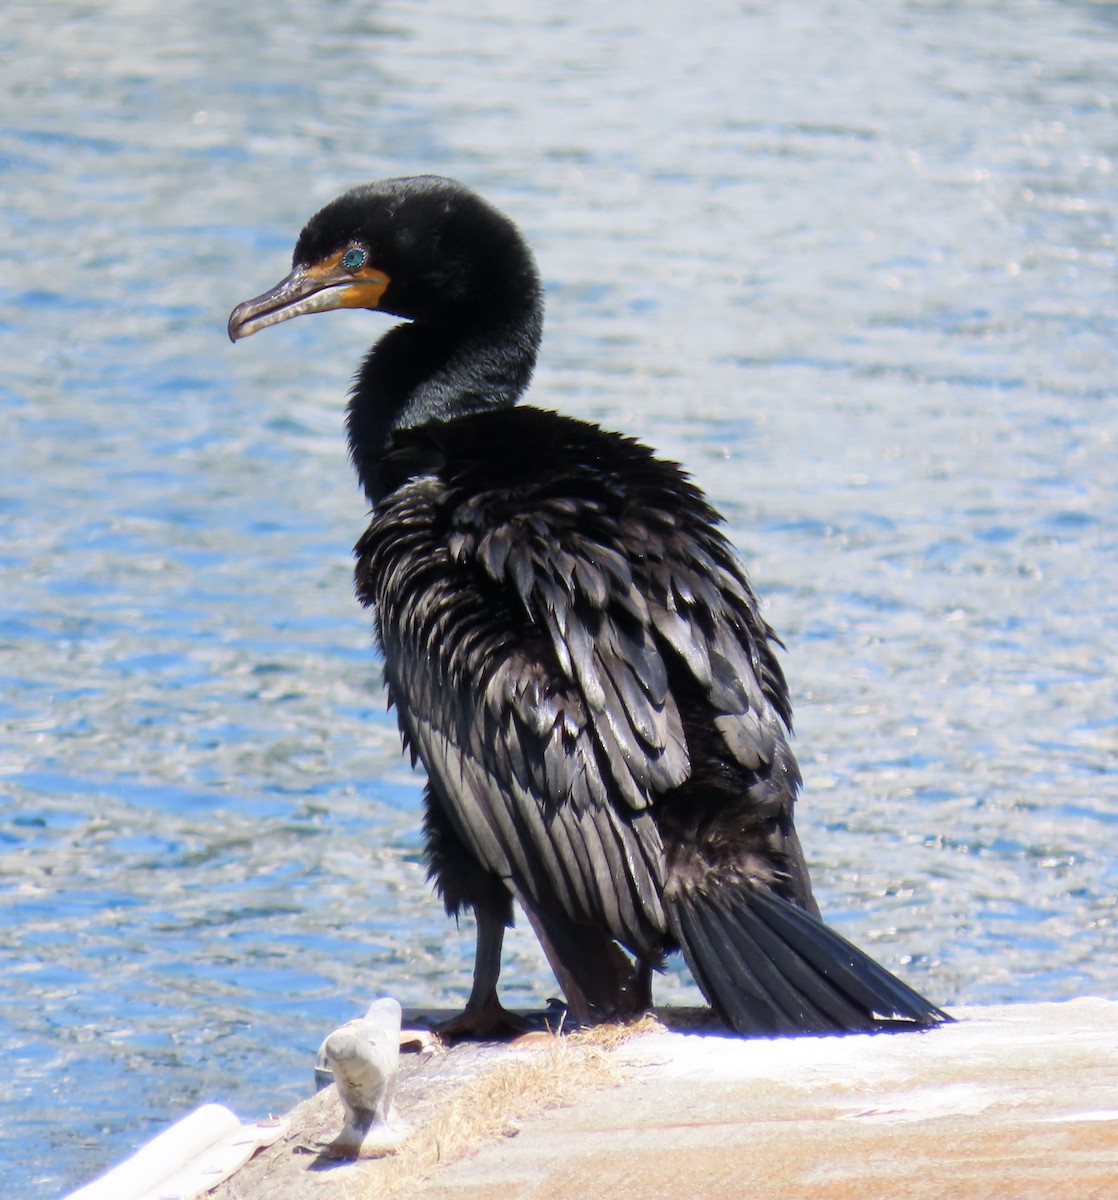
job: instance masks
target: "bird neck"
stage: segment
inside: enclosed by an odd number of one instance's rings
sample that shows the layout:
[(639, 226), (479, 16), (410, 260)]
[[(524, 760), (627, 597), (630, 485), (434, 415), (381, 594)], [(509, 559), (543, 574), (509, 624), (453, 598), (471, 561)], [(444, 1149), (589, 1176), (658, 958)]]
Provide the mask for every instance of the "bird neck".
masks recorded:
[(367, 497), (373, 505), (385, 495), (381, 464), (397, 433), (434, 421), (446, 421), (473, 413), (513, 406), (528, 386), (536, 359), (542, 326), (542, 305), (538, 300), (511, 315), (468, 327), (447, 327), (415, 322), (394, 327), (371, 348), (355, 380), (347, 416), (350, 455)]

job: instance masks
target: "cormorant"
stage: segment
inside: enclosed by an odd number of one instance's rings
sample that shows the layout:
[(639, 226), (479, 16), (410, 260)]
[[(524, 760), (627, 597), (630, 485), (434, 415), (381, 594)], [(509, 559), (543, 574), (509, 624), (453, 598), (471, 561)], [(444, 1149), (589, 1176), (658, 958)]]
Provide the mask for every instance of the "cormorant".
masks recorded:
[(301, 231), (286, 279), (233, 311), (227, 330), (234, 341), (292, 317), (339, 308), (371, 308), (404, 319), (373, 345), (355, 379), (347, 419), (350, 454), (373, 513), (357, 548), (356, 593), (373, 612), (389, 692), (406, 746), (426, 769), (425, 826), (428, 869), (449, 915), (472, 907), (477, 921), (476, 965), (469, 1002), (448, 1032), (482, 1035), (516, 1024), (496, 997), (502, 941), (517, 900), (527, 915), (579, 1022), (629, 1014), (650, 1005), (651, 973), (678, 947), (714, 1011), (743, 1035), (933, 1026), (946, 1015), (821, 922), (792, 816), (801, 776), (789, 744), (792, 707), (770, 628), (713, 510), (682, 469), (635, 440), (545, 409), (515, 405), (530, 383), (541, 335), (543, 302), (534, 258), (512, 221), (459, 182), (430, 176), (392, 179), (355, 188), (326, 205)]

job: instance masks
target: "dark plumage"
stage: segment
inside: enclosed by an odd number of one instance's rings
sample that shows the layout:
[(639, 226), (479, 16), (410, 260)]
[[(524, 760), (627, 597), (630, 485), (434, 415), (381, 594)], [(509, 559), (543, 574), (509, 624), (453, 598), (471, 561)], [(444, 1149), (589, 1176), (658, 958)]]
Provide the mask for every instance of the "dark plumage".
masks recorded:
[(741, 1033), (858, 1030), (937, 1023), (945, 1015), (820, 922), (792, 816), (800, 776), (788, 742), (792, 712), (772, 633), (713, 511), (682, 470), (638, 442), (546, 410), (513, 406), (529, 383), (542, 327), (542, 299), (533, 258), (512, 223), (467, 189), (447, 179), (395, 179), (351, 190), (312, 218), (297, 241), (292, 273), (273, 290), (236, 308), (228, 326), (233, 340), (300, 313), (343, 307), (376, 308), (407, 320), (377, 341), (357, 376), (347, 418), (352, 458), (372, 506), (371, 524), (357, 546), (357, 594), (372, 610), (404, 741), (428, 772), (425, 821), (430, 872), (450, 914), (472, 907), (478, 919), (478, 954), (471, 1000), (452, 1032), (485, 1033), (510, 1022), (496, 995), (502, 937), (517, 899), (539, 937), (576, 1017), (584, 1021), (632, 1012), (649, 1004), (651, 971), (679, 947), (713, 1008)]

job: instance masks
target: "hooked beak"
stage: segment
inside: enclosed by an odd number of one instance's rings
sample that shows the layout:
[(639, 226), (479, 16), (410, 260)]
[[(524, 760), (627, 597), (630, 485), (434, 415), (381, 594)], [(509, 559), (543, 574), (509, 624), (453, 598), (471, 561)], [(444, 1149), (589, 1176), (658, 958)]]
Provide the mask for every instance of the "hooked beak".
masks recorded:
[(342, 251), (321, 262), (308, 266), (299, 266), (270, 290), (237, 306), (230, 315), (228, 329), (230, 340), (234, 342), (267, 327), (297, 316), (341, 308), (377, 308), (389, 282), (388, 275), (368, 265), (354, 273), (341, 265)]

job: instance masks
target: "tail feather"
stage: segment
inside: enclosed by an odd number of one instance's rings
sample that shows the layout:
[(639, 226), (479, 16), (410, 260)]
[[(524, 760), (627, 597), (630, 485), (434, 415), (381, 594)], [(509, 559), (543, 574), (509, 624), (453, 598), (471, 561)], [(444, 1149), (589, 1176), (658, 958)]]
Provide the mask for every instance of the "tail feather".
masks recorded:
[(766, 1034), (858, 1032), (931, 1026), (951, 1018), (803, 908), (764, 889), (745, 884), (723, 885), (706, 893), (691, 888), (680, 891), (669, 905), (669, 921), (694, 977), (716, 1011), (740, 1033)]
[[(725, 929), (723, 923), (712, 910), (701, 906), (686, 908), (686, 938), (678, 930), (676, 935), (681, 944), (686, 959), (704, 994), (716, 1009), (734, 1028), (742, 1031), (767, 1029), (783, 1014), (774, 1010), (765, 988), (752, 972), (746, 959), (724, 947)], [(781, 1022), (780, 1031), (787, 1031), (791, 1026)]]
[(733, 961), (740, 962), (757, 981), (773, 1008), (782, 1018), (781, 1031), (792, 1032), (807, 1029), (821, 1031), (839, 1026), (848, 1029), (868, 1028), (863, 1011), (840, 991), (820, 994), (817, 968), (801, 954), (793, 951), (762, 921), (746, 922), (736, 917), (730, 909), (719, 905), (718, 916), (738, 956)]
[(767, 926), (780, 929), (788, 943), (805, 958), (817, 953), (821, 955), (822, 968), (836, 988), (841, 988), (857, 1004), (875, 1016), (878, 1026), (891, 1019), (929, 1026), (952, 1020), (948, 1015), (835, 931), (801, 909), (772, 894), (764, 893), (759, 897), (760, 907), (772, 910)]

